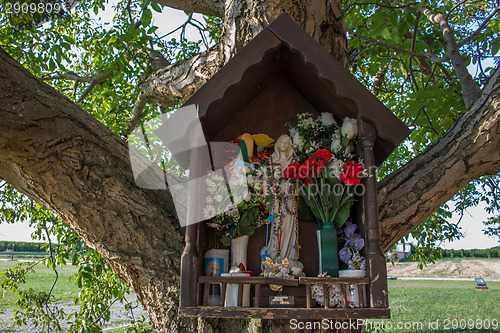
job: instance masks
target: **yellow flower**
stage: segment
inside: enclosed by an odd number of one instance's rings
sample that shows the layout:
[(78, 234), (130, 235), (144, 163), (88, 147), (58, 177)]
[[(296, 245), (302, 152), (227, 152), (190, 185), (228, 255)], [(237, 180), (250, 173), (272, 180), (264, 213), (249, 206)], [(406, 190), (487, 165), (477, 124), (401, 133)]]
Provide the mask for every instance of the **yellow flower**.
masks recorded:
[(272, 148), (274, 144), (274, 139), (270, 138), (268, 135), (264, 134), (255, 134), (251, 136), (254, 140), (257, 146), (257, 151), (260, 152), (264, 151), (264, 149), (268, 148)]

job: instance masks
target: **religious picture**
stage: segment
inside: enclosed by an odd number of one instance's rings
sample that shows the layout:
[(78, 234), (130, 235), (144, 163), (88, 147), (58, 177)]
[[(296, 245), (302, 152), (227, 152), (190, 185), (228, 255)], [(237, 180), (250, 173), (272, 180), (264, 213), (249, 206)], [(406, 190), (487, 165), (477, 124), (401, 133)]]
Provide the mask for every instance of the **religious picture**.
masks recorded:
[(208, 276), (220, 276), (223, 272), (224, 262), (224, 258), (209, 257), (204, 259), (205, 275)]

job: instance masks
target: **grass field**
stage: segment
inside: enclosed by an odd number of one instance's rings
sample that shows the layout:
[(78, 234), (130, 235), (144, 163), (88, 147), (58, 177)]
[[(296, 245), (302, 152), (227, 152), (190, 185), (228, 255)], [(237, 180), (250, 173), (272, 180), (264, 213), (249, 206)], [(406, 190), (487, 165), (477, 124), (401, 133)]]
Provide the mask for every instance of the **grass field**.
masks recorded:
[[(389, 299), (392, 319), (383, 320), (369, 320), (367, 327), (367, 332), (430, 332), (434, 333), (457, 332), (500, 332), (500, 282), (488, 282), (489, 291), (476, 291), (474, 281), (431, 281), (409, 280), (389, 280)], [(59, 270), (60, 279), (53, 292), (56, 301), (70, 302), (79, 290), (68, 278), (77, 271), (74, 266), (67, 266)], [(38, 265), (33, 273), (29, 274), (26, 286), (38, 290), (49, 290), (54, 276), (53, 272), (42, 265)], [(15, 309), (16, 295), (7, 292), (0, 301), (0, 312)], [(6, 261), (0, 261), (0, 272), (13, 266), (18, 262)], [(105, 331), (112, 333), (126, 332), (124, 328)], [(489, 325), (489, 329), (483, 328)]]
[[(374, 329), (367, 331), (378, 332), (375, 328), (384, 327), (384, 332), (500, 332), (500, 282), (488, 282), (489, 291), (475, 291), (475, 282), (459, 281), (430, 281), (408, 280), (389, 280), (389, 300), (391, 312), (391, 319), (370, 321), (368, 327)], [(489, 329), (483, 328), (489, 325)]]
[[(73, 284), (75, 283), (69, 281), (70, 276), (71, 276), (77, 272), (77, 268), (70, 265), (68, 265), (61, 269), (58, 269), (59, 279), (53, 291), (54, 300), (57, 301), (68, 302), (72, 301), (74, 296), (78, 293), (79, 289)], [(28, 274), (26, 284), (22, 289), (26, 289), (30, 287), (36, 291), (49, 291), (55, 277), (54, 272), (42, 264), (39, 264), (34, 267), (34, 272)], [(17, 295), (7, 291), (0, 300), (0, 311), (11, 310), (16, 308), (15, 302), (17, 299)], [(16, 265), (20, 261), (0, 261), (0, 271), (3, 271)]]

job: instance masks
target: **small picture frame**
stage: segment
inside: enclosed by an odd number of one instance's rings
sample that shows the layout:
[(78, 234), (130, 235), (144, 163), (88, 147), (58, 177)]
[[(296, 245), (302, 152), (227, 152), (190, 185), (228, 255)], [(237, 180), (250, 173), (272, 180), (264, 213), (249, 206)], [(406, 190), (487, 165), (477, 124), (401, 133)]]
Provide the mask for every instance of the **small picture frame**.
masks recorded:
[(220, 276), (224, 271), (224, 258), (216, 257), (205, 257), (204, 260), (204, 272), (206, 276)]

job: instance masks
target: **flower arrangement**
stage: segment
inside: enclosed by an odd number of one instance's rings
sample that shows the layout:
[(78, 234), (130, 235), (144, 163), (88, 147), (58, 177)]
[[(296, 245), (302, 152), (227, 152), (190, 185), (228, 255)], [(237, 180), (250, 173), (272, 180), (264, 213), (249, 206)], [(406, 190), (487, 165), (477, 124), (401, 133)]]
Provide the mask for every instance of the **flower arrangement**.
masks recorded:
[(245, 235), (252, 235), (257, 228), (265, 224), (266, 204), (266, 196), (264, 184), (264, 177), (265, 167), (260, 164), (237, 163), (233, 166), (224, 169), (229, 170), (228, 175), (229, 180), (227, 182), (220, 168), (209, 176), (206, 181), (208, 194), (206, 198), (206, 205), (203, 210), (203, 218), (210, 219), (207, 224), (211, 227), (217, 229), (220, 234), (222, 244), (226, 246), (230, 245), (232, 239)]
[(319, 149), (326, 149), (330, 151), (340, 160), (346, 161), (352, 159), (354, 150), (355, 140), (357, 136), (357, 120), (348, 117), (344, 118), (342, 126), (338, 125), (331, 113), (325, 112), (315, 119), (314, 119), (310, 113), (297, 114), (297, 123), (293, 125), (289, 123), (285, 124), (290, 128), (290, 135), (294, 145), (294, 149), (298, 156), (301, 163), (308, 158), (310, 154)]
[(357, 134), (356, 119), (345, 118), (341, 127), (337, 124), (330, 113), (323, 113), (317, 119), (313, 119), (311, 115), (307, 113), (297, 115), (297, 125), (291, 126), (290, 133), (293, 137), (294, 147), (301, 163), (291, 163), (284, 172), (284, 177), (295, 180), (297, 191), (318, 220), (323, 223), (334, 223), (338, 230), (344, 224), (350, 213), (350, 209), (354, 201), (354, 187), (360, 183), (365, 174), (365, 169), (363, 165), (354, 161), (354, 140)]
[(341, 260), (348, 265), (348, 269), (353, 270), (362, 270), (366, 269), (366, 262), (365, 257), (361, 256), (360, 251), (364, 246), (364, 240), (359, 234), (355, 232), (358, 226), (348, 221), (343, 231), (341, 229), (342, 234), (341, 239), (345, 240), (345, 244), (343, 248), (339, 251), (339, 256)]
[[(342, 306), (342, 301), (341, 290), (339, 285), (330, 284), (328, 285), (329, 301), (329, 307), (335, 307)], [(323, 285), (316, 284), (311, 286), (311, 294), (314, 299), (322, 306), (324, 306), (325, 299)], [(325, 277), (326, 273), (321, 274), (317, 277)]]

